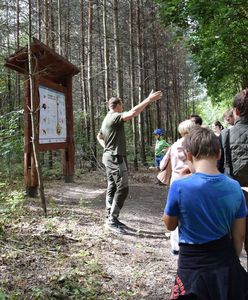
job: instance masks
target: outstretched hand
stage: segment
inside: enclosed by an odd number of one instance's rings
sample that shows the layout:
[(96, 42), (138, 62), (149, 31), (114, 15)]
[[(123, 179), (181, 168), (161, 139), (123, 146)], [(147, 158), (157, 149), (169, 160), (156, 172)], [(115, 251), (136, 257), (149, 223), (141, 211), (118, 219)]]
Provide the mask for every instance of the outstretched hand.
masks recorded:
[(155, 92), (154, 93), (153, 88), (148, 97), (148, 98), (150, 101), (151, 102), (157, 101), (157, 100), (161, 99), (162, 95), (163, 95), (161, 91), (157, 91)]

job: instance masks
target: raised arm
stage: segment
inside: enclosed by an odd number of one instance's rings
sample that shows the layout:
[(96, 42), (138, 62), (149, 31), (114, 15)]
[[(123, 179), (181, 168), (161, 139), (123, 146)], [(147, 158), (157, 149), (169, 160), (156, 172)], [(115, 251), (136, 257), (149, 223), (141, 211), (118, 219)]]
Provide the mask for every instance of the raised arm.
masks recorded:
[(153, 102), (157, 101), (157, 100), (161, 99), (162, 95), (162, 93), (161, 91), (153, 92), (153, 90), (152, 90), (148, 97), (145, 99), (140, 103), (135, 106), (130, 110), (128, 112), (124, 112), (122, 118), (124, 121), (128, 121), (137, 116), (146, 108), (146, 106)]

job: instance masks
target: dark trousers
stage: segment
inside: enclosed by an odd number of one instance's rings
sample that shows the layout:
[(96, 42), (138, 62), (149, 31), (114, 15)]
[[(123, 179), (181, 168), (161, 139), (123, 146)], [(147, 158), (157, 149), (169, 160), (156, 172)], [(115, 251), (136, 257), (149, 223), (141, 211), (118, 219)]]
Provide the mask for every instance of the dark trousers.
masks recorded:
[(120, 213), (121, 208), (122, 208), (126, 198), (127, 198), (129, 189), (128, 184), (128, 175), (127, 166), (126, 162), (125, 157), (117, 155), (118, 156), (111, 155), (108, 153), (104, 153), (103, 158), (103, 162), (105, 166), (106, 170), (107, 182), (108, 183), (106, 195), (106, 208), (109, 212), (109, 218), (111, 219), (118, 218)]
[(226, 235), (220, 239), (203, 244), (193, 245), (195, 244), (184, 244), (180, 243), (180, 250), (179, 254), (177, 275), (176, 276), (170, 299), (189, 299), (194, 300), (198, 299), (205, 300), (248, 300), (248, 274), (241, 265), (238, 257), (237, 256), (231, 239)]

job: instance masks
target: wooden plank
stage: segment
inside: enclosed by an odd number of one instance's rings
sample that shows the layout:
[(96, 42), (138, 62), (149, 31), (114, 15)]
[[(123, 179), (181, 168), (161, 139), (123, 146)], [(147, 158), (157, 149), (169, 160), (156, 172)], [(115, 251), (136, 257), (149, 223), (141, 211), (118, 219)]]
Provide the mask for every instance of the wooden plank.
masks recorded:
[(69, 77), (66, 79), (67, 93), (66, 109), (67, 115), (66, 113), (67, 123), (67, 147), (63, 152), (63, 171), (64, 177), (66, 182), (70, 182), (73, 181), (74, 171), (75, 152), (74, 143), (74, 138), (73, 117), (73, 113), (72, 92), (72, 77)]

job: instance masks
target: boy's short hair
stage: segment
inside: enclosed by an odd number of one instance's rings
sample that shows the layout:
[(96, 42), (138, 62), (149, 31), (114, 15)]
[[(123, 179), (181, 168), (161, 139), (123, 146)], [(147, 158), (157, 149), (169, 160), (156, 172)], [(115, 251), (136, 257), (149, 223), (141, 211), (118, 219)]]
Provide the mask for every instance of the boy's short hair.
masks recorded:
[(110, 109), (114, 109), (117, 105), (122, 103), (122, 100), (120, 98), (116, 97), (111, 97), (108, 102), (108, 106)]
[(183, 142), (183, 146), (186, 150), (186, 151), (191, 153), (192, 154), (194, 158), (199, 159), (206, 157), (213, 157), (218, 155), (220, 151), (220, 143), (219, 139), (214, 133), (211, 129), (197, 126), (195, 126), (185, 138)]
[(191, 120), (184, 120), (186, 121), (182, 121), (178, 126), (178, 132), (181, 133), (179, 134), (183, 136), (189, 133), (192, 128), (196, 126), (196, 124)]
[(241, 92), (235, 95), (233, 102), (233, 107), (238, 109), (239, 113), (240, 113), (240, 117), (244, 117), (244, 118), (248, 119), (248, 87)]

